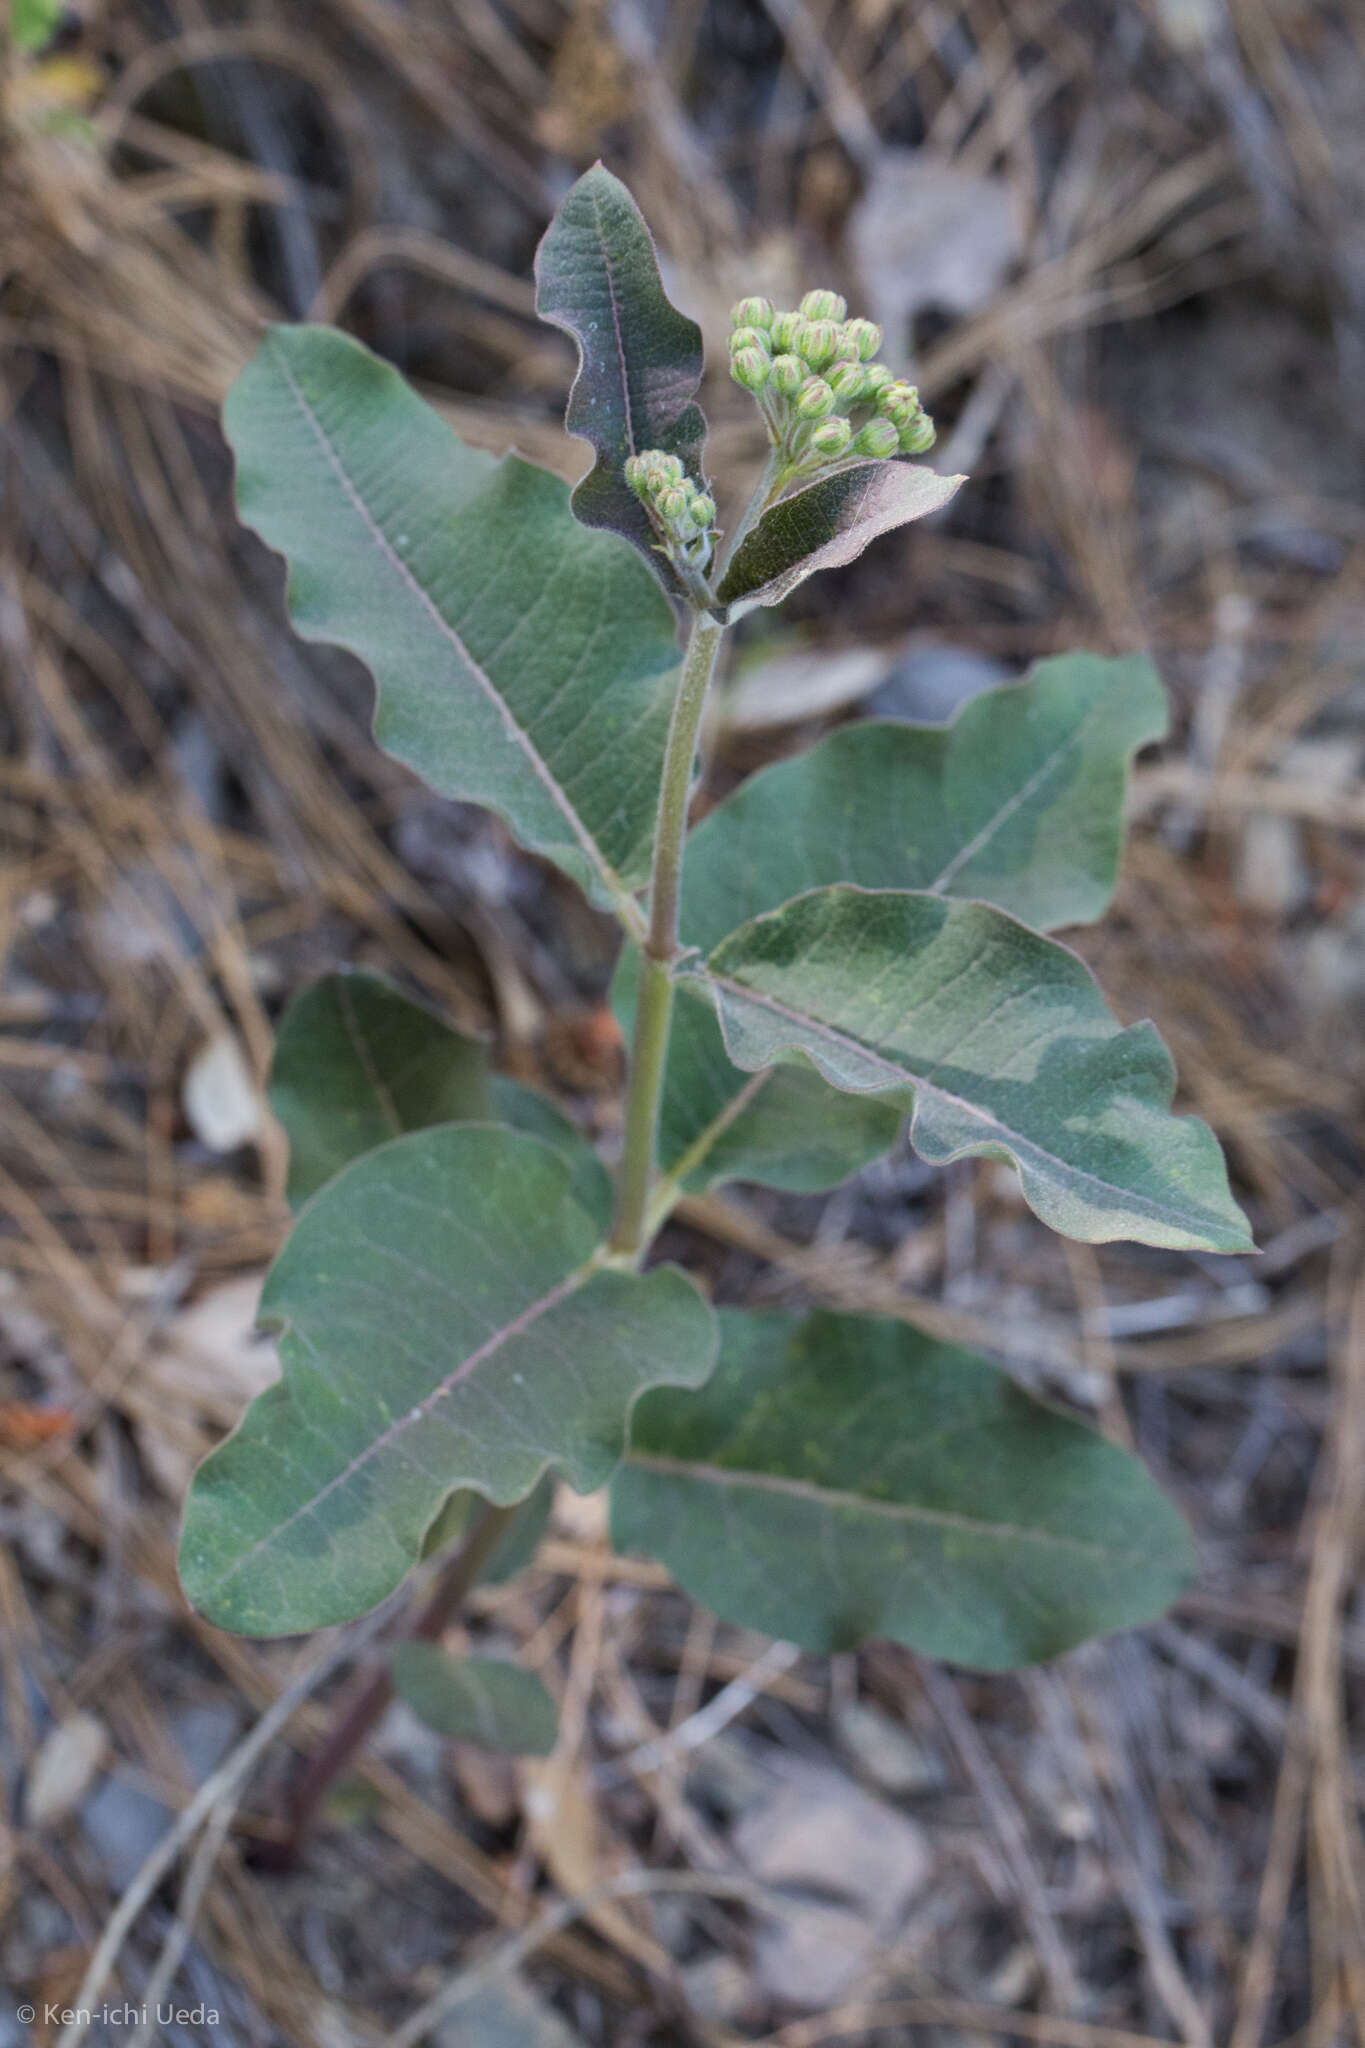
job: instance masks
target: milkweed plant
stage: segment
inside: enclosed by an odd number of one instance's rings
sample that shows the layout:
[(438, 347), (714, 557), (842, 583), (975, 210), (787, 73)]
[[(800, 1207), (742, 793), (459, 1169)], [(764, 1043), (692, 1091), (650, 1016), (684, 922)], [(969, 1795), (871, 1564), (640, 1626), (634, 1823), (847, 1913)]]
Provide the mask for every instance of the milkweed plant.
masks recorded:
[[(1067, 654), (971, 701), (947, 727), (856, 721), (748, 779), (689, 833), (699, 730), (721, 645), (738, 619), (950, 500), (964, 480), (921, 464), (935, 434), (914, 390), (879, 360), (881, 332), (825, 289), (788, 311), (751, 296), (734, 308), (728, 366), (766, 422), (770, 455), (750, 504), (726, 534), (705, 469), (701, 332), (664, 294), (651, 237), (626, 187), (599, 165), (573, 185), (539, 246), (537, 310), (579, 347), (566, 425), (596, 456), (576, 490), (534, 463), (469, 447), (385, 364), (351, 338), (320, 325), (273, 326), (226, 400), (241, 519), (287, 559), (289, 615), (301, 636), (349, 648), (374, 675), (377, 743), (442, 796), (480, 803), (619, 921), (624, 942), (613, 997), (630, 1042), (623, 1139), (612, 1171), (548, 1098), (490, 1070), (483, 1049), (379, 975), (340, 971), (304, 992), (281, 1022), (270, 1097), (289, 1139), (293, 1228), (263, 1291), (283, 1370), (192, 1480), (179, 1558), (186, 1596), (213, 1624), (256, 1637), (312, 1630), (367, 1612), (446, 1544), (460, 1583), (529, 1551), (551, 1482), (608, 1491), (614, 1544), (653, 1557), (718, 1616), (822, 1653), (880, 1636), (977, 1669), (1016, 1667), (1160, 1613), (1191, 1577), (1192, 1547), (1182, 1519), (1137, 1460), (979, 1357), (888, 1316), (712, 1307), (691, 1275), (649, 1251), (680, 1198), (736, 1180), (801, 1192), (828, 1189), (903, 1141), (934, 1166), (974, 1156), (1007, 1163), (1035, 1215), (1071, 1239), (1238, 1253), (1251, 1244), (1211, 1131), (1172, 1110), (1173, 1062), (1151, 1023), (1118, 1024), (1084, 963), (1050, 933), (1101, 916), (1115, 884), (1128, 760), (1165, 729), (1165, 694), (1147, 658)], [(444, 1655), (429, 1626), (403, 1632), (388, 1677), (435, 1726), (528, 1750), (553, 1744), (553, 1709), (531, 1672)]]

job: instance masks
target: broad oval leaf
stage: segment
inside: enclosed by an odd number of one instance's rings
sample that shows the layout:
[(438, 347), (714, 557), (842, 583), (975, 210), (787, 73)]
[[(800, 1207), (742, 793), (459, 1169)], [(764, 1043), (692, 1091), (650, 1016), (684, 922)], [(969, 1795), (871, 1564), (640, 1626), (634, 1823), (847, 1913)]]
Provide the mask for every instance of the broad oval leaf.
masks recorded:
[(725, 1619), (822, 1652), (846, 1649), (869, 1636), (891, 1637), (928, 1656), (995, 1671), (1052, 1657), (1090, 1636), (1144, 1622), (1161, 1613), (1194, 1576), (1193, 1548), (1182, 1520), (1139, 1463), (1072, 1418), (1026, 1394), (987, 1361), (892, 1320), (820, 1312), (810, 1316), (724, 1311), (720, 1364), (700, 1394), (650, 1393), (635, 1409), (627, 1458), (611, 1484), (612, 1535), (618, 1548), (658, 1556), (686, 1590)]
[[(1161, 682), (1146, 657), (1107, 658), (1082, 652), (1039, 662), (1026, 678), (974, 698), (947, 728), (871, 722), (844, 726), (810, 750), (757, 773), (704, 819), (688, 841), (681, 928), (684, 942), (707, 949), (741, 923), (811, 887), (849, 881), (866, 888), (922, 889), (956, 898), (983, 898), (1042, 930), (1100, 916), (1112, 895), (1120, 853), (1126, 765), (1134, 749), (1164, 733), (1167, 711)], [(685, 1184), (698, 1189), (738, 1178), (805, 1192), (832, 1186), (892, 1147), (900, 1125), (899, 1107), (870, 1097), (842, 1098), (809, 1069), (773, 1068), (763, 1078), (738, 1073), (728, 1058), (712, 1007), (680, 993), (675, 1011), (660, 1132), (661, 1161), (668, 1171), (689, 1160)], [(634, 985), (634, 954), (627, 947), (619, 977), (619, 998), (628, 1000)]]
[(505, 1659), (451, 1655), (430, 1642), (411, 1640), (398, 1644), (390, 1654), (390, 1667), (396, 1692), (424, 1724), (440, 1735), (469, 1742), (499, 1754), (546, 1756), (555, 1748), (559, 1722), (555, 1703), (537, 1674)]
[(1137, 748), (1165, 734), (1166, 695), (1150, 659), (1075, 653), (1039, 662), (1025, 678), (974, 697), (947, 727), (869, 721), (843, 726), (807, 752), (758, 772), (706, 817), (688, 842), (681, 921), (686, 942), (709, 949), (737, 925), (811, 888), (846, 882), (868, 889), (902, 889), (989, 902), (1042, 931), (1101, 917), (1113, 893), (1119, 862), (1128, 764)]
[(399, 1135), (446, 1122), (497, 1120), (542, 1138), (569, 1159), (573, 1175), (571, 1192), (605, 1230), (613, 1202), (609, 1177), (593, 1149), (563, 1113), (543, 1095), (504, 1076), (489, 1076), (486, 1049), (375, 973), (347, 970), (322, 978), (293, 1001), (278, 1028), (269, 1086), (269, 1101), (289, 1140), (288, 1200), (296, 1209), (352, 1160)]
[(572, 518), (564, 483), (514, 455), (497, 459), (465, 445), (392, 369), (351, 338), (324, 327), (274, 326), (227, 396), (223, 422), (237, 459), (238, 506), (242, 520), (289, 560), (289, 616), (300, 635), (349, 648), (375, 677), (377, 742), (440, 793), (494, 809), (526, 845), (554, 860), (634, 930), (642, 922), (631, 892), (647, 877), (656, 799), (678, 660), (673, 617), (654, 579), (615, 536), (588, 532)]
[(565, 415), (568, 431), (593, 445), (597, 460), (573, 493), (573, 514), (587, 526), (607, 528), (628, 538), (672, 592), (680, 587), (657, 548), (656, 537), (641, 502), (624, 479), (627, 458), (654, 448), (677, 456), (698, 483), (707, 424), (694, 399), (703, 370), (702, 335), (696, 323), (673, 306), (664, 292), (651, 233), (627, 188), (599, 163), (579, 178), (563, 200), (541, 242), (536, 257), (537, 309), (543, 319), (569, 332), (578, 344), (580, 363)]
[(1200, 1120), (1170, 1114), (1176, 1075), (1168, 1052), (1151, 1023), (1120, 1028), (1080, 958), (989, 906), (912, 893), (834, 887), (811, 892), (732, 933), (710, 956), (706, 974), (731, 1059), (747, 1072), (793, 1058), (810, 1062), (836, 1088), (856, 1093), (901, 1089), (911, 1109), (910, 1136), (920, 1155), (935, 1165), (973, 1154), (1009, 1160), (1019, 1171), (1023, 1194), (1037, 1215), (1065, 1235), (1090, 1243), (1125, 1238), (1160, 1246), (1221, 1251), (1253, 1249), (1244, 1219), (1232, 1200), (1218, 1143)]
[(779, 501), (765, 512), (728, 564), (717, 591), (717, 601), (732, 621), (756, 606), (777, 605), (803, 580), (818, 570), (849, 564), (878, 536), (943, 507), (966, 479), (963, 475), (944, 477), (922, 465), (883, 460), (852, 464), (815, 481)]
[(190, 1603), (218, 1626), (262, 1636), (308, 1630), (360, 1614), (387, 1595), (421, 1554), (426, 1531), (451, 1492), (469, 1486), (501, 1506), (524, 1498), (548, 1468), (584, 1492), (604, 1483), (621, 1452), (630, 1405), (650, 1384), (699, 1385), (712, 1366), (714, 1316), (685, 1274), (669, 1266), (638, 1277), (597, 1265), (598, 1227), (569, 1194), (569, 1165), (537, 1139), (493, 1127), (455, 1123), (401, 1137), (345, 1167), (304, 1209), (266, 1284), (260, 1315), (278, 1331), (283, 1380), (253, 1402), (234, 1434), (201, 1465), (189, 1493), (180, 1552), (181, 1580)]

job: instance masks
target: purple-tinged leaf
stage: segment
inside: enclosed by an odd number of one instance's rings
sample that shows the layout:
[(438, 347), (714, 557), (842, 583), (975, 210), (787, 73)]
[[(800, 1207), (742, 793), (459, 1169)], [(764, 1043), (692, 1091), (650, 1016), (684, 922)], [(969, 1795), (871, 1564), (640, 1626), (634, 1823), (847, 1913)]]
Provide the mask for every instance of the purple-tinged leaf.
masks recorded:
[(707, 424), (694, 400), (703, 368), (702, 334), (696, 323), (673, 307), (664, 292), (652, 237), (628, 189), (599, 163), (571, 187), (543, 238), (536, 256), (537, 308), (542, 318), (570, 333), (577, 343), (581, 361), (565, 415), (569, 432), (593, 445), (597, 461), (572, 494), (572, 511), (585, 526), (615, 530), (637, 547), (672, 592), (678, 590), (675, 574), (655, 547), (656, 537), (643, 506), (624, 478), (626, 459), (653, 448), (678, 456), (691, 478), (702, 483), (701, 456)]
[(755, 606), (779, 604), (797, 584), (818, 570), (845, 565), (855, 559), (877, 536), (939, 509), (951, 499), (966, 477), (943, 477), (927, 467), (896, 461), (868, 461), (837, 470), (776, 503), (764, 514), (727, 567), (717, 595), (732, 621)]

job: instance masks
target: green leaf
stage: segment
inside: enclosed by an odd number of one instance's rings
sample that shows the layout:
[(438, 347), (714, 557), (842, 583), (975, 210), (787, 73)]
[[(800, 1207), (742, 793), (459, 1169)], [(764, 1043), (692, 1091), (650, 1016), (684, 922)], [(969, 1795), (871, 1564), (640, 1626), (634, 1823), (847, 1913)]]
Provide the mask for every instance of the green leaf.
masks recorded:
[(293, 1001), (278, 1030), (269, 1086), (269, 1101), (289, 1140), (288, 1200), (297, 1209), (346, 1164), (398, 1135), (447, 1122), (497, 1120), (541, 1138), (570, 1160), (573, 1195), (605, 1229), (611, 1216), (610, 1179), (593, 1149), (561, 1111), (538, 1091), (488, 1071), (486, 1050), (380, 976), (349, 969), (322, 979)]
[(624, 479), (627, 458), (653, 448), (678, 457), (694, 480), (702, 482), (701, 458), (707, 424), (694, 399), (703, 369), (702, 336), (697, 324), (672, 306), (664, 291), (651, 234), (628, 189), (599, 163), (571, 187), (542, 240), (536, 257), (537, 309), (542, 318), (574, 336), (581, 360), (565, 416), (569, 432), (593, 445), (597, 461), (572, 494), (573, 514), (587, 526), (608, 528), (630, 540), (672, 591), (679, 587), (662, 555), (643, 505)]
[[(685, 980), (676, 990), (658, 1132), (658, 1160), (663, 1173), (678, 1175), (683, 1189), (693, 1194), (736, 1180), (754, 1181), (791, 1192), (819, 1192), (834, 1186), (893, 1147), (905, 1113), (899, 1100), (841, 1096), (811, 1070), (794, 1066), (774, 1067), (761, 1074), (740, 1074), (727, 1053), (712, 1002)], [(638, 985), (639, 952), (624, 947), (611, 998), (624, 1023), (631, 1016)]]
[(1166, 696), (1152, 663), (1143, 655), (1113, 659), (1079, 652), (1038, 663), (1025, 679), (978, 695), (945, 727), (869, 722), (845, 725), (809, 751), (754, 775), (703, 821), (687, 844), (682, 915), (685, 942), (708, 949), (737, 925), (807, 890), (843, 881), (869, 889), (901, 889), (989, 902), (1042, 931), (1094, 919), (1109, 905), (1117, 875), (1128, 762), (1139, 747), (1165, 734)]
[(485, 1049), (377, 975), (351, 971), (329, 975), (304, 991), (288, 1008), (277, 1033), (268, 1091), (270, 1105), (289, 1139), (288, 1200), (296, 1209), (350, 1161), (403, 1133), (448, 1121), (487, 1120), (492, 1114)]
[[(687, 842), (681, 922), (683, 941), (706, 950), (741, 923), (813, 887), (848, 881), (866, 888), (918, 889), (955, 898), (982, 898), (1043, 930), (1100, 916), (1112, 895), (1121, 847), (1125, 770), (1133, 750), (1165, 731), (1166, 697), (1146, 657), (1107, 658), (1081, 653), (1042, 661), (1024, 678), (973, 699), (947, 728), (871, 722), (844, 726), (804, 754), (762, 770), (707, 816)], [(661, 1127), (661, 1159), (667, 1169), (700, 1150), (686, 1184), (693, 1190), (738, 1178), (805, 1192), (829, 1187), (891, 1148), (900, 1126), (900, 1108), (871, 1097), (843, 1099), (809, 1069), (772, 1069), (761, 1084), (734, 1071), (711, 1007), (678, 993)], [(626, 949), (616, 999), (626, 1004), (635, 986), (634, 955)]]
[(811, 892), (732, 933), (711, 955), (706, 971), (731, 1059), (746, 1072), (794, 1058), (808, 1062), (841, 1091), (880, 1093), (899, 1087), (912, 1111), (910, 1138), (923, 1158), (938, 1165), (970, 1154), (1005, 1159), (1017, 1166), (1025, 1199), (1041, 1218), (1064, 1234), (1091, 1243), (1123, 1238), (1185, 1249), (1242, 1251), (1253, 1248), (1244, 1219), (1231, 1198), (1218, 1144), (1202, 1121), (1169, 1114), (1176, 1079), (1169, 1054), (1151, 1023), (1119, 1027), (1085, 966), (1073, 953), (988, 906), (919, 894), (836, 887)]
[(45, 47), (55, 36), (63, 11), (62, 0), (11, 0), (9, 12), (10, 35), (15, 48), (27, 52), (35, 52)]
[(571, 1169), (570, 1194), (591, 1217), (604, 1237), (609, 1229), (614, 1203), (611, 1178), (590, 1142), (563, 1111), (538, 1090), (503, 1075), (493, 1075), (490, 1084), (494, 1113), (499, 1122), (541, 1139), (564, 1157)]
[(701, 1394), (651, 1393), (636, 1408), (626, 1462), (611, 1483), (612, 1533), (617, 1547), (659, 1557), (687, 1591), (723, 1618), (820, 1652), (846, 1649), (868, 1636), (889, 1636), (926, 1655), (994, 1671), (1054, 1656), (1088, 1636), (1153, 1619), (1190, 1583), (1195, 1563), (1184, 1523), (1139, 1463), (1073, 1419), (1026, 1394), (986, 1361), (895, 1321), (822, 1312), (811, 1316), (725, 1311), (720, 1365)]
[(769, 508), (741, 544), (722, 577), (716, 596), (732, 621), (758, 605), (777, 605), (811, 573), (851, 563), (877, 536), (943, 507), (966, 479), (962, 476), (943, 477), (921, 465), (882, 460), (852, 464), (815, 481)]
[(490, 1126), (451, 1124), (397, 1138), (344, 1168), (305, 1207), (264, 1288), (261, 1320), (279, 1332), (283, 1380), (252, 1402), (236, 1432), (200, 1466), (189, 1495), (179, 1563), (186, 1596), (210, 1621), (244, 1634), (277, 1635), (315, 1628), (362, 1613), (392, 1591), (421, 1552), (426, 1532), (451, 1492), (469, 1486), (501, 1506), (523, 1499), (550, 1468), (584, 1492), (604, 1483), (620, 1454), (630, 1405), (647, 1385), (701, 1383), (712, 1365), (715, 1338), (712, 1313), (683, 1272), (667, 1266), (642, 1277), (601, 1268), (595, 1256), (600, 1231), (569, 1193), (569, 1165), (535, 1138)]
[(425, 1725), (444, 1737), (465, 1740), (499, 1754), (544, 1756), (552, 1753), (558, 1736), (556, 1705), (541, 1680), (532, 1672), (504, 1659), (449, 1655), (430, 1642), (411, 1640), (398, 1644), (390, 1654), (390, 1666), (397, 1693)]
[(614, 535), (588, 533), (572, 518), (563, 482), (515, 456), (496, 459), (467, 445), (386, 365), (355, 341), (325, 327), (273, 327), (227, 397), (223, 422), (236, 454), (240, 517), (289, 560), (289, 614), (301, 636), (345, 646), (369, 667), (377, 683), (376, 738), (438, 793), (493, 808), (527, 846), (555, 861), (636, 931), (642, 922), (631, 893), (647, 876), (657, 793), (678, 660), (673, 617), (653, 578)]

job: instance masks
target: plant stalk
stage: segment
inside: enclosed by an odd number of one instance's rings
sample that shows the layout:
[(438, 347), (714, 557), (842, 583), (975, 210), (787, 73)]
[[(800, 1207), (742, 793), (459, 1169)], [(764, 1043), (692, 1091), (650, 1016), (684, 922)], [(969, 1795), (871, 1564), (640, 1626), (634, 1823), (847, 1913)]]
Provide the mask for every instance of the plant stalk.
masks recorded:
[(682, 864), (694, 761), (702, 714), (724, 627), (706, 611), (695, 611), (668, 736), (660, 788), (651, 877), (649, 917), (634, 1024), (622, 1163), (610, 1247), (612, 1252), (636, 1259), (643, 1250), (673, 998), (672, 970), (678, 951), (678, 917)]
[[(306, 1760), (287, 1798), (288, 1836), (263, 1860), (290, 1868), (330, 1789), (380, 1720), (395, 1692), (387, 1662), (381, 1662), (367, 1673), (360, 1672), (327, 1735)], [(464, 1541), (442, 1568), (429, 1601), (400, 1638), (436, 1641), (452, 1621), (481, 1575), (497, 1545), (519, 1513), (520, 1505), (500, 1509), (484, 1502)]]

